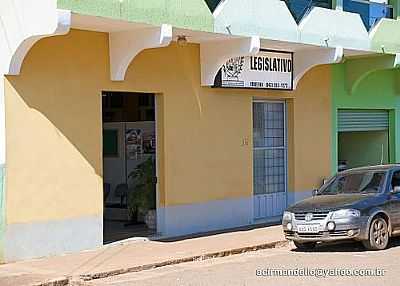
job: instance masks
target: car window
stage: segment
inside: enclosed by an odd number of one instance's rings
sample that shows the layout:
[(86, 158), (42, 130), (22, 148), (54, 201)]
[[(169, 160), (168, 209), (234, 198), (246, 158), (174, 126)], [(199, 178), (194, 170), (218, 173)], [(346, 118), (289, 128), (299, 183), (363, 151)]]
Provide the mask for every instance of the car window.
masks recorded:
[(319, 191), (320, 195), (340, 194), (363, 193), (378, 193), (383, 185), (385, 177), (385, 172), (379, 171), (367, 171), (365, 172), (349, 173), (341, 175), (336, 176), (336, 178), (330, 182)]
[(400, 171), (397, 171), (393, 173), (392, 178), (391, 185), (393, 190), (394, 187), (400, 187)]

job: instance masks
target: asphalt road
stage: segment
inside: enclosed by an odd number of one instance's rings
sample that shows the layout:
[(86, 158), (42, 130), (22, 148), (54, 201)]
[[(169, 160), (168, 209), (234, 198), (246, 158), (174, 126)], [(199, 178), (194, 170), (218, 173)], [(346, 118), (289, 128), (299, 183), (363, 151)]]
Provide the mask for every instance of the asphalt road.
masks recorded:
[[(193, 286), (202, 285), (241, 285), (270, 285), (274, 286), (287, 285), (305, 285), (309, 286), (316, 285), (320, 286), (327, 285), (350, 285), (355, 286), (360, 285), (364, 286), (371, 285), (377, 286), (384, 285), (400, 285), (400, 239), (395, 239), (388, 250), (375, 252), (364, 250), (361, 244), (355, 243), (328, 245), (321, 246), (310, 252), (299, 252), (293, 246), (247, 253), (227, 257), (187, 263), (134, 273), (116, 276), (104, 279), (92, 281), (89, 285), (102, 286), (122, 286), (139, 285), (148, 286), (161, 285), (165, 286), (174, 285), (189, 285)], [(284, 275), (289, 273), (284, 273), (285, 270), (300, 271), (292, 276), (268, 276), (267, 269), (280, 269)], [(365, 269), (379, 269), (378, 276), (368, 276)], [(315, 277), (313, 271), (315, 271), (315, 275), (327, 277)], [(309, 276), (305, 276), (307, 270)], [(346, 276), (348, 275), (360, 275), (358, 276)]]

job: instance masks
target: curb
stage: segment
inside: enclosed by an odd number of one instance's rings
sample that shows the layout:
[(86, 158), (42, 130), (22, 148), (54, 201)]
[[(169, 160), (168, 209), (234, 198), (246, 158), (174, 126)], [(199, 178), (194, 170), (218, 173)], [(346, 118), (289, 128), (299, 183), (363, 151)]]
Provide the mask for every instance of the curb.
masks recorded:
[[(101, 279), (122, 274), (138, 272), (157, 268), (167, 266), (190, 262), (199, 261), (210, 259), (235, 255), (248, 252), (252, 252), (265, 249), (270, 249), (274, 248), (283, 247), (289, 245), (289, 241), (283, 240), (252, 246), (244, 247), (228, 250), (226, 250), (187, 257), (148, 264), (127, 268), (109, 271), (96, 273), (92, 274), (80, 275), (80, 279), (83, 281), (89, 281), (97, 279)], [(42, 286), (48, 286), (47, 284)]]
[(70, 281), (70, 279), (66, 277), (59, 277), (61, 278), (56, 278), (48, 281), (39, 283), (38, 284), (34, 284), (31, 286), (68, 286)]
[(219, 251), (215, 252), (175, 259), (132, 267), (91, 274), (87, 274), (76, 277), (62, 277), (48, 281), (31, 285), (34, 286), (48, 286), (89, 285), (84, 282), (98, 279), (102, 279), (123, 274), (132, 273), (173, 265), (190, 262), (201, 261), (216, 258), (223, 257), (261, 250), (282, 247), (289, 245), (289, 241), (285, 240), (277, 241), (251, 246)]

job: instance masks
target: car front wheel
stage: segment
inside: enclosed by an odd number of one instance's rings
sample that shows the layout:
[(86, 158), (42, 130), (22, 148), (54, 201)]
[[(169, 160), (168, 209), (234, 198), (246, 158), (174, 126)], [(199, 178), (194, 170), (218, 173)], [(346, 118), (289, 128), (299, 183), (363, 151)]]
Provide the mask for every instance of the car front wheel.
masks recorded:
[(315, 248), (316, 244), (316, 242), (309, 242), (303, 243), (294, 241), (294, 243), (297, 249), (302, 250), (311, 250)]
[(386, 221), (382, 217), (378, 217), (374, 219), (373, 220), (370, 226), (369, 233), (369, 239), (364, 241), (363, 242), (364, 247), (368, 249), (369, 250), (381, 250), (385, 249), (388, 245), (389, 240), (389, 236), (388, 225)]

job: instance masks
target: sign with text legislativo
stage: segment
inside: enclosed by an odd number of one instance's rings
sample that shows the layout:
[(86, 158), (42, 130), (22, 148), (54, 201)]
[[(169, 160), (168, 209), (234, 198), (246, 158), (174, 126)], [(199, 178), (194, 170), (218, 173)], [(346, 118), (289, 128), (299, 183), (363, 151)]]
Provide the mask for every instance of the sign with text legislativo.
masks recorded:
[(215, 80), (215, 87), (242, 88), (271, 89), (288, 90), (293, 90), (293, 54), (289, 52), (282, 52), (266, 50), (261, 50), (258, 54), (253, 56), (232, 58), (225, 63), (218, 74)]

